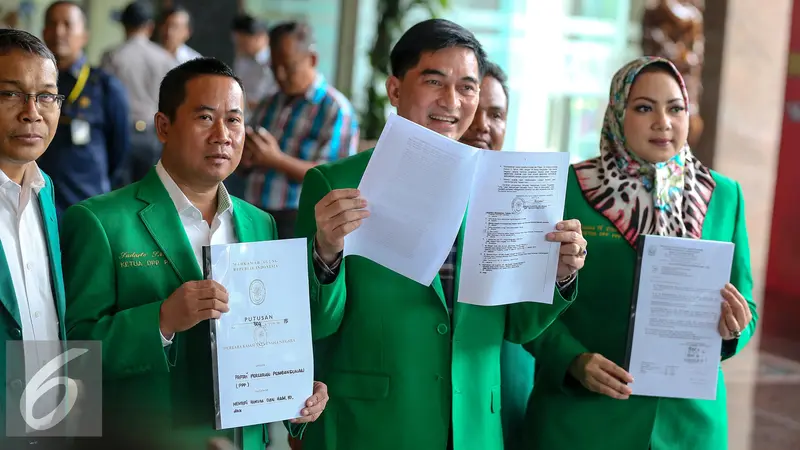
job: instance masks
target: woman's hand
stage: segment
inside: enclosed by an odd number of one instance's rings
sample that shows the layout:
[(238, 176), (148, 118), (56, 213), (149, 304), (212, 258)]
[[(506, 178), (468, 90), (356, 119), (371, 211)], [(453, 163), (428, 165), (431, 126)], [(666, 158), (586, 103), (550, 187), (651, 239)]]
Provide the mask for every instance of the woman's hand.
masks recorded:
[(724, 340), (738, 339), (743, 331), (749, 324), (752, 319), (752, 314), (746, 299), (741, 294), (736, 287), (729, 283), (722, 290), (723, 301), (721, 307), (721, 314), (718, 329), (720, 334)]
[(611, 361), (599, 354), (595, 353), (584, 353), (575, 358), (569, 368), (569, 373), (583, 385), (587, 389), (593, 392), (621, 400), (626, 399), (631, 395), (631, 389), (623, 383), (629, 383), (633, 382), (633, 377), (626, 371)]

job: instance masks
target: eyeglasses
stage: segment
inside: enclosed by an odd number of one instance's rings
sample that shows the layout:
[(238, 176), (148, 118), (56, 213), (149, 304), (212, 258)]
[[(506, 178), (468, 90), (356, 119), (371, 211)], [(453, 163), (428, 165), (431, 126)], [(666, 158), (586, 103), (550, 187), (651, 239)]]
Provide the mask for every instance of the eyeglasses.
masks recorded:
[(28, 103), (30, 98), (34, 98), (36, 105), (43, 109), (48, 109), (59, 108), (62, 104), (65, 98), (64, 95), (46, 93), (32, 94), (28, 94), (17, 91), (0, 91), (0, 105), (7, 106), (20, 106)]

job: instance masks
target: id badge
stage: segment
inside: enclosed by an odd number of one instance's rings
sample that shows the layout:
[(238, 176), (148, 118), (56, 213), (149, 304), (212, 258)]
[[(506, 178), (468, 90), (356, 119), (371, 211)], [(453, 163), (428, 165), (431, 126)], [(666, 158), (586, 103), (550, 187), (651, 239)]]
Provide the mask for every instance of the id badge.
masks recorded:
[(71, 133), (72, 141), (74, 145), (85, 145), (89, 143), (91, 138), (91, 129), (90, 125), (87, 121), (79, 119), (73, 119), (71, 122)]

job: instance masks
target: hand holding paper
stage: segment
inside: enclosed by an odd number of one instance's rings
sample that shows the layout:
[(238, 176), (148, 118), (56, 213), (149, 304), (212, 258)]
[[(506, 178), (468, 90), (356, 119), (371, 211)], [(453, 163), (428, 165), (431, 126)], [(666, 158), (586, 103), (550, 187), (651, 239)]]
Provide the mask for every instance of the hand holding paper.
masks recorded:
[(315, 208), (315, 215), (317, 230), (315, 243), (320, 257), (328, 264), (333, 263), (344, 248), (345, 237), (360, 227), (363, 220), (371, 215), (368, 210), (362, 209), (367, 207), (367, 202), (360, 196), (360, 192), (355, 189), (339, 189), (330, 192), (318, 202)]

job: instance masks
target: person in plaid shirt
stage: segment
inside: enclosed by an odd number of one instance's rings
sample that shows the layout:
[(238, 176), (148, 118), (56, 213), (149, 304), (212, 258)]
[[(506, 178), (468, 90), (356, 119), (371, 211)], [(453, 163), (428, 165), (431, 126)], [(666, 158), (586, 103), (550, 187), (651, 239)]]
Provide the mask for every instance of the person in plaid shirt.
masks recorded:
[(308, 25), (296, 21), (276, 25), (270, 32), (271, 63), (280, 91), (265, 98), (253, 112), (252, 125), (248, 130), (242, 165), (247, 171), (244, 198), (250, 203), (270, 212), (277, 221), (279, 238), (292, 238), (303, 178), (308, 170), (317, 165), (331, 162), (356, 153), (359, 136), (358, 123), (355, 112), (349, 100), (332, 86), (316, 69), (317, 56), (315, 52), (312, 31)]

